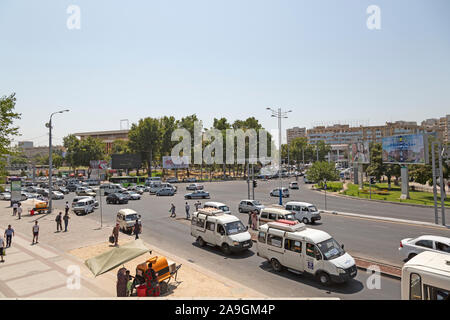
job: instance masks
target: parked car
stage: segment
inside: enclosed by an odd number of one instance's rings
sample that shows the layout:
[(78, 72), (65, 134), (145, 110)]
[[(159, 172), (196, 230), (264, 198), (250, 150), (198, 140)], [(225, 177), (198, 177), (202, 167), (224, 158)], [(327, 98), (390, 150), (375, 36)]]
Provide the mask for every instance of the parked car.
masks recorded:
[(59, 200), (64, 199), (64, 194), (58, 191), (52, 191), (52, 199), (55, 200)]
[(298, 182), (297, 182), (293, 181), (295, 182), (290, 182), (289, 187), (291, 189), (299, 189), (299, 187)]
[(136, 188), (136, 190), (139, 190), (143, 192), (143, 193), (148, 192), (149, 192), (149, 187), (147, 186), (141, 185), (137, 185)]
[(11, 198), (11, 194), (7, 192), (2, 192), (4, 193), (0, 193), (0, 200), (4, 200), (9, 201)]
[(231, 214), (230, 208), (225, 204), (224, 203), (216, 202), (206, 202), (203, 207), (204, 208), (212, 208), (223, 211), (223, 212), (227, 214)]
[(203, 190), (204, 188), (204, 186), (200, 184), (196, 183), (192, 183), (194, 184), (189, 184), (186, 188), (186, 190)]
[(99, 203), (98, 202), (95, 198), (88, 196), (77, 196), (73, 198), (72, 203), (72, 208), (75, 207), (76, 203), (81, 200), (86, 199), (90, 199), (94, 200), (94, 207), (99, 207)]
[(77, 191), (75, 190), (80, 187), (81, 187), (81, 185), (75, 184), (69, 184), (66, 186), (66, 190), (67, 189), (71, 192)]
[(188, 178), (182, 180), (189, 183), (193, 183), (197, 182), (197, 179), (195, 177), (192, 177)]
[[(281, 188), (275, 188), (270, 192), (270, 196), (275, 197), (279, 197), (280, 189)], [(289, 196), (289, 189), (283, 187), (282, 190), (282, 197), (285, 198), (285, 197), (288, 198)]]
[(177, 183), (179, 182), (178, 178), (174, 177), (169, 177), (166, 181), (166, 182), (171, 183)]
[(141, 196), (144, 192), (142, 188), (138, 188), (137, 186), (130, 186), (126, 189), (129, 191), (130, 191), (140, 194)]
[(71, 192), (65, 187), (60, 187), (56, 190), (64, 194), (68, 194)]
[(79, 196), (84, 196), (82, 195), (95, 197), (97, 193), (92, 190), (92, 189), (84, 187), (80, 187), (76, 189), (76, 194)]
[(426, 251), (430, 251), (448, 254), (450, 255), (450, 238), (439, 236), (427, 235), (423, 235), (415, 238), (407, 238), (400, 241), (399, 253), (403, 259), (408, 260), (412, 258), (422, 252)]
[(125, 192), (120, 192), (123, 194), (128, 196), (129, 198), (129, 200), (139, 200), (141, 199), (141, 195), (133, 191), (123, 191)]
[(126, 204), (128, 203), (128, 199), (127, 198), (124, 194), (118, 193), (114, 193), (112, 194), (108, 194), (108, 196), (106, 198), (106, 203), (109, 204)]
[(205, 199), (210, 198), (210, 193), (203, 190), (196, 190), (191, 193), (185, 194), (184, 198), (187, 199), (198, 199), (202, 198)]
[(255, 210), (257, 210), (259, 213), (264, 207), (265, 206), (260, 203), (260, 201), (256, 200), (245, 199), (247, 200), (241, 200), (238, 207), (238, 211), (241, 213), (251, 212)]
[(173, 188), (167, 187), (163, 187), (156, 192), (156, 196), (174, 196), (175, 194), (175, 190)]

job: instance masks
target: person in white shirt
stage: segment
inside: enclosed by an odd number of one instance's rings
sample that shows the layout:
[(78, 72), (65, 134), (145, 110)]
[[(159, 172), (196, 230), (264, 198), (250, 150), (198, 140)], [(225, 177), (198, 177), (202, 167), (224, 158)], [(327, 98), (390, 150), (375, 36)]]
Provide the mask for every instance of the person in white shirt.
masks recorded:
[(18, 215), (18, 219), (21, 219), (22, 210), (23, 210), (21, 206), (19, 206), (17, 210)]
[[(38, 243), (39, 228), (38, 221), (35, 221), (35, 224), (32, 228), (33, 236), (33, 240), (32, 244)], [(36, 238), (36, 242), (35, 240)]]
[(18, 207), (18, 203), (16, 202), (14, 202), (13, 205), (13, 216), (15, 216), (17, 212)]

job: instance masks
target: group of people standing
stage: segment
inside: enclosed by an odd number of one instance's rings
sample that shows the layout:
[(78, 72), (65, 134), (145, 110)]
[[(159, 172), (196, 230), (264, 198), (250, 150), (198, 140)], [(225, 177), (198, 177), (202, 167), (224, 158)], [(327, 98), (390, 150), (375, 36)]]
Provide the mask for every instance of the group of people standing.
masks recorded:
[(248, 217), (248, 226), (253, 230), (257, 230), (258, 212), (259, 211), (256, 210), (249, 212)]
[[(168, 212), (172, 214), (168, 217), (175, 218), (176, 218), (176, 208), (174, 204), (172, 203), (170, 208)], [(189, 220), (190, 218), (190, 206), (188, 202), (186, 202), (185, 205), (186, 219)], [(195, 209), (197, 212), (200, 207), (201, 207), (201, 203), (200, 201), (196, 201), (198, 202), (194, 203)]]

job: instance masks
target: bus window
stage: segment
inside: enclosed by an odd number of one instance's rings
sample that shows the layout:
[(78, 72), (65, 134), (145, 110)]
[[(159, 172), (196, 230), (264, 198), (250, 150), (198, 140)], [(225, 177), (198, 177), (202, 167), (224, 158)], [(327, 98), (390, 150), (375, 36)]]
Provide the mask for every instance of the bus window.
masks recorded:
[(415, 273), (411, 273), (410, 278), (410, 300), (422, 300), (422, 291), (421, 284), (422, 286), (420, 274), (419, 275)]

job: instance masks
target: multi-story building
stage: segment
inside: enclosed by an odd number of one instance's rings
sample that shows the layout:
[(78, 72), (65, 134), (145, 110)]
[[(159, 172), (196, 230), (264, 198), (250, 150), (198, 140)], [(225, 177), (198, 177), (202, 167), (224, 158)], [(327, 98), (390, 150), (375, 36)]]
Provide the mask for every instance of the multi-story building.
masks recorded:
[(82, 140), (87, 138), (89, 137), (96, 138), (100, 140), (105, 143), (106, 150), (106, 153), (110, 153), (112, 150), (113, 142), (116, 140), (121, 140), (128, 141), (128, 136), (129, 130), (113, 130), (109, 131), (98, 131), (92, 132), (74, 133), (74, 135), (78, 137)]
[(296, 138), (301, 137), (306, 137), (306, 128), (294, 127), (293, 128), (287, 129), (286, 132), (287, 140), (287, 144), (290, 144), (291, 141)]
[(422, 121), (421, 125), (429, 130), (432, 130), (440, 132), (442, 139), (443, 143), (449, 143), (450, 141), (450, 115), (446, 115), (445, 117), (428, 119)]
[(435, 135), (442, 140), (443, 136), (443, 131), (440, 127), (420, 126), (415, 122), (398, 121), (394, 122), (386, 122), (386, 124), (381, 126), (367, 126), (351, 127), (348, 125), (337, 124), (332, 126), (320, 126), (312, 128), (307, 131), (308, 144), (315, 144), (319, 141), (323, 141), (328, 144), (332, 145), (343, 144), (349, 144), (358, 141), (381, 142), (383, 137), (404, 134), (427, 133)]

